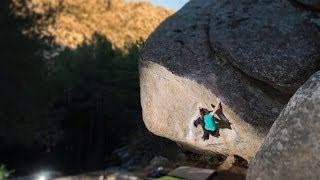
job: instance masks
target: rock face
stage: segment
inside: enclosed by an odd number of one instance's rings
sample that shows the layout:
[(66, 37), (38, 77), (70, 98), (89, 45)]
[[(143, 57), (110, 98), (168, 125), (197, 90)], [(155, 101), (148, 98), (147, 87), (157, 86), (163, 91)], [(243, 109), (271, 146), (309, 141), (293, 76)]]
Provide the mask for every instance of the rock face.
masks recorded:
[(315, 10), (320, 11), (320, 0), (296, 0), (296, 2), (301, 3), (301, 4), (306, 6), (306, 8), (308, 8), (312, 10)]
[(309, 22), (306, 18), (307, 13), (299, 9), (292, 6), (288, 0), (259, 1), (255, 0), (241, 0), (239, 1), (221, 1), (215, 2), (215, 6), (211, 9), (210, 20), (210, 41), (212, 46), (218, 54), (224, 57), (235, 66), (256, 79), (262, 80), (283, 91), (296, 90), (319, 66), (319, 54), (320, 44), (319, 39), (320, 35), (318, 29), (310, 25), (305, 24)]
[(284, 179), (319, 179), (320, 173), (319, 169), (320, 167), (320, 131), (319, 133), (320, 125), (320, 70), (310, 78), (296, 93), (291, 99), (287, 105), (273, 125), (264, 142), (252, 163), (247, 174), (247, 179), (251, 180), (260, 179), (260, 180), (269, 179), (277, 180)]
[[(253, 157), (272, 124), (291, 96), (291, 92), (299, 87), (319, 66), (320, 33), (316, 26), (308, 18), (311, 13), (302, 8), (296, 7), (287, 1), (281, 0), (266, 1), (258, 0), (253, 1), (243, 0), (235, 1), (223, 0), (219, 1), (207, 0), (192, 0), (183, 8), (160, 25), (148, 39), (140, 57), (140, 75), (141, 101), (143, 112), (143, 119), (148, 129), (155, 134), (168, 138), (196, 150), (215, 152), (225, 154), (236, 154), (248, 159)], [(220, 118), (226, 121), (221, 121), (218, 136), (204, 142), (200, 139), (202, 130), (193, 127), (192, 122), (199, 114), (199, 107), (205, 107), (210, 109), (210, 104), (215, 102), (216, 96), (222, 100), (222, 109)], [(225, 122), (229, 121), (231, 125)]]

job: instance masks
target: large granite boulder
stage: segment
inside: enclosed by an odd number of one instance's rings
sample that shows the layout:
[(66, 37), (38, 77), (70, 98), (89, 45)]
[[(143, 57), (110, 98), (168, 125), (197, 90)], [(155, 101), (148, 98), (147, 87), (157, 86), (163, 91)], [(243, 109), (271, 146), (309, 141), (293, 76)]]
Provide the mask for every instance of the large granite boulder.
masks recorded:
[(306, 17), (312, 13), (294, 6), (287, 0), (272, 0), (268, 1), (258, 0), (247, 0), (225, 1), (214, 1), (215, 4), (211, 10), (210, 17), (210, 41), (212, 46), (217, 53), (226, 59), (230, 63), (240, 69), (247, 74), (255, 78), (265, 82), (284, 92), (294, 92), (309, 77), (314, 73), (319, 66), (320, 32), (314, 25), (307, 23), (312, 23), (311, 17)]
[(306, 6), (304, 7), (310, 10), (319, 11), (320, 11), (320, 0), (295, 0), (296, 2), (302, 4), (300, 5)]
[[(297, 7), (284, 0), (273, 0), (269, 1), (257, 0), (240, 0), (236, 1), (224, 0), (217, 1), (211, 0), (192, 0), (179, 11), (162, 23), (148, 39), (141, 55), (139, 64), (140, 72), (141, 101), (143, 112), (143, 119), (148, 129), (155, 134), (168, 138), (195, 150), (207, 151), (225, 154), (237, 154), (247, 159), (253, 157), (272, 124), (279, 114), (293, 93), (320, 65), (319, 59), (320, 35), (319, 31), (310, 19), (314, 15), (302, 8)], [(191, 122), (199, 116), (199, 107), (205, 107), (210, 109), (210, 104), (215, 102), (217, 96), (222, 100), (222, 110), (219, 115), (222, 120), (219, 124), (219, 133), (208, 141), (203, 142), (200, 138), (202, 132), (201, 128), (195, 129)]]
[(319, 167), (320, 169), (320, 114), (320, 70), (310, 78), (295, 94), (291, 99), (286, 107), (275, 122), (272, 127), (260, 149), (253, 161), (249, 169), (247, 176), (248, 180), (254, 180), (258, 179), (263, 180), (277, 180), (288, 179), (292, 180), (299, 179), (319, 179), (320, 175)]

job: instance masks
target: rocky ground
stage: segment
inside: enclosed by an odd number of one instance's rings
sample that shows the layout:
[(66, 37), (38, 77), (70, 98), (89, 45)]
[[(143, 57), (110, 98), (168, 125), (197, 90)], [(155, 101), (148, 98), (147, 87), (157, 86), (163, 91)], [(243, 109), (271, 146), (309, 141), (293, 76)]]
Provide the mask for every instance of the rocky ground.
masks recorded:
[(78, 179), (82, 178), (87, 179), (97, 179), (102, 178), (106, 179), (114, 177), (126, 179), (143, 179), (160, 176), (164, 176), (174, 169), (181, 166), (189, 166), (217, 170), (217, 175), (212, 179), (217, 180), (224, 180), (231, 179), (240, 180), (245, 179), (246, 172), (248, 167), (248, 162), (244, 159), (240, 157), (228, 157), (219, 155), (201, 154), (196, 154), (183, 149), (173, 142), (160, 137), (149, 134), (146, 136), (135, 136), (134, 140), (127, 146), (120, 148), (114, 151), (113, 156), (107, 159), (109, 166), (106, 170), (97, 172), (87, 173), (80, 175), (58, 178), (58, 180), (71, 179)]
[[(245, 178), (248, 166), (248, 162), (243, 158), (236, 156), (230, 156), (228, 157), (219, 155), (205, 154), (206, 153), (198, 154), (194, 153), (187, 150), (183, 149), (175, 143), (169, 140), (155, 136), (147, 132), (140, 133), (138, 132), (127, 146), (118, 149), (113, 152), (112, 156), (106, 158), (106, 169), (100, 171), (90, 172), (67, 176), (59, 172), (50, 171), (48, 172), (44, 172), (44, 175), (59, 180), (90, 179), (145, 179), (147, 178), (164, 176), (177, 167), (186, 166), (215, 170), (216, 174), (213, 178), (213, 180), (244, 180)], [(12, 178), (15, 180), (31, 180), (38, 178), (39, 174), (31, 176), (18, 177)]]

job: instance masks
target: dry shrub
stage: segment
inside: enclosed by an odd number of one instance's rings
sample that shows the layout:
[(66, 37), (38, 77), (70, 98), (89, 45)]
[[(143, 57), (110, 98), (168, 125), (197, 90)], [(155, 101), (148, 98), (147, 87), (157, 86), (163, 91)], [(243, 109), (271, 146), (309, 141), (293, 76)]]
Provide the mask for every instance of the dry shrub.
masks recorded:
[(34, 33), (42, 37), (52, 37), (54, 42), (62, 46), (74, 48), (86, 41), (90, 41), (93, 34), (98, 33), (103, 35), (108, 39), (116, 46), (120, 48), (125, 48), (126, 43), (130, 42), (134, 42), (140, 39), (146, 39), (153, 30), (166, 18), (174, 12), (157, 6), (154, 6), (147, 2), (124, 2), (121, 0), (38, 0), (13, 0), (13, 8), (16, 16), (27, 18), (33, 17), (33, 26), (25, 30), (25, 33)]

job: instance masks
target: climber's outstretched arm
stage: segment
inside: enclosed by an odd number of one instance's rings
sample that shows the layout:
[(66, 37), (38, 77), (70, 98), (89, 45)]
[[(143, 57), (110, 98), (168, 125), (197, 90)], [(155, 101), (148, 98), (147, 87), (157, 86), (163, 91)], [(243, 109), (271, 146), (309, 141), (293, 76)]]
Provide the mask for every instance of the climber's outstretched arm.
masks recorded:
[(220, 108), (221, 101), (218, 99), (217, 98), (217, 102), (212, 112), (211, 112), (213, 116)]

